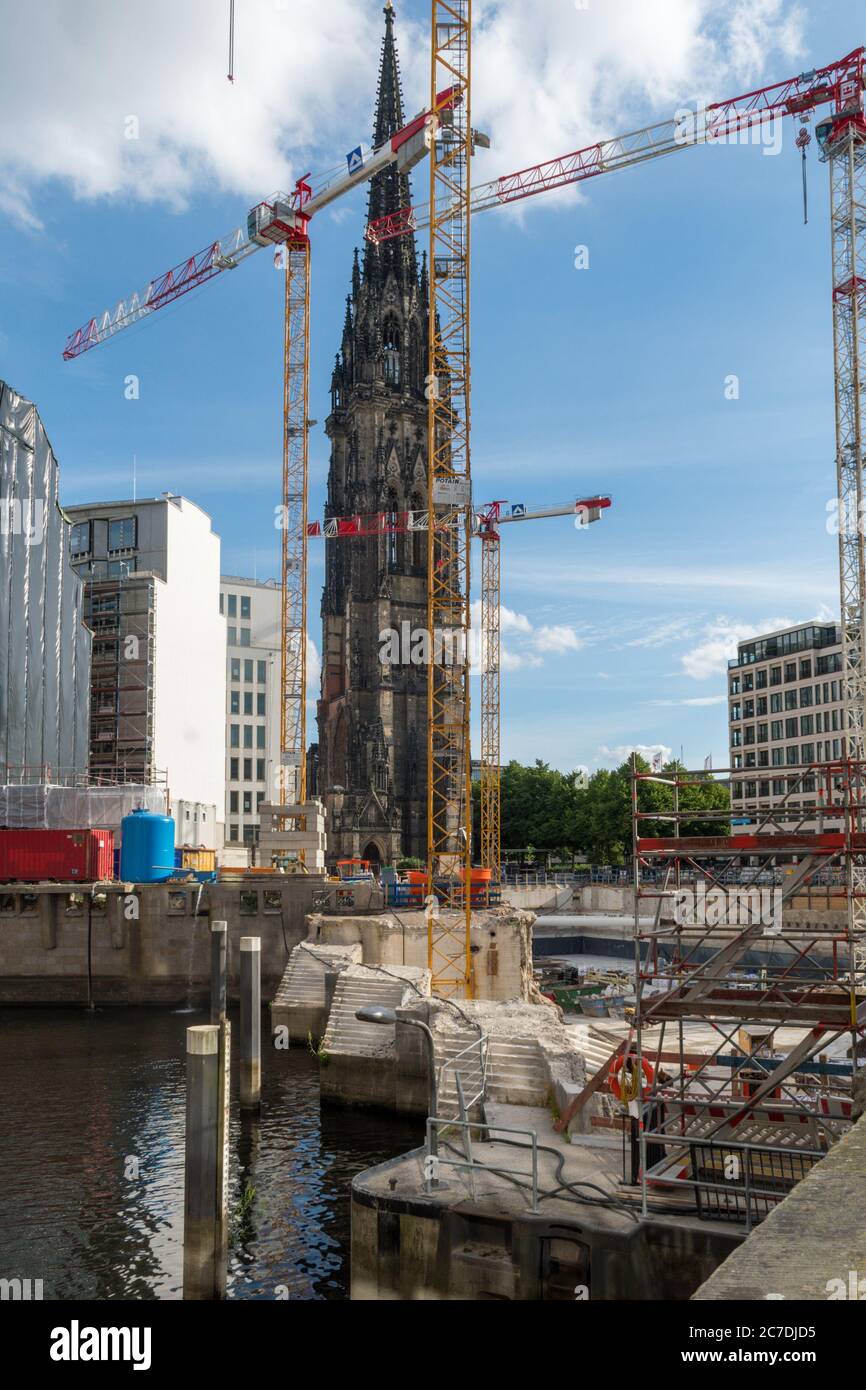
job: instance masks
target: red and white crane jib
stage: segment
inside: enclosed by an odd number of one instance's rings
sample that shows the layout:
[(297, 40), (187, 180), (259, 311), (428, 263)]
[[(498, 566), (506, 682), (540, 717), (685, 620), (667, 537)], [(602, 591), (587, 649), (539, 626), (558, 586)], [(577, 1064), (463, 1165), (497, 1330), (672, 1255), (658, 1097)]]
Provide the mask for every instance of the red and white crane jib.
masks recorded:
[[(517, 201), (700, 144), (714, 144), (738, 138), (778, 116), (801, 117), (827, 103), (834, 102), (836, 118), (861, 114), (864, 79), (864, 47), (860, 47), (830, 65), (692, 112), (679, 112), (672, 118), (535, 165), (477, 186), (471, 196), (472, 213)], [(427, 225), (427, 205), (417, 205), (372, 221), (367, 228), (366, 237), (375, 245)]]
[[(148, 283), (145, 288), (89, 321), (69, 336), (63, 354), (64, 360), (72, 360), (226, 270), (233, 269), (259, 249), (306, 236), (307, 224), (313, 215), (356, 186), (368, 181), (388, 165), (395, 164), (401, 173), (410, 171), (428, 152), (440, 120), (435, 112), (422, 111), (386, 142), (365, 156), (360, 145), (346, 156), (347, 169), (314, 191), (307, 176), (298, 180), (292, 194), (277, 193), (250, 209), (246, 223)], [(437, 112), (453, 104), (455, 89), (447, 89), (437, 96)]]
[[(573, 515), (584, 525), (600, 519), (602, 511), (613, 505), (611, 495), (594, 494), (575, 499), (563, 504), (535, 507), (529, 507), (522, 503), (513, 503), (508, 511), (502, 510), (509, 504), (502, 502), (488, 503), (474, 514), (473, 533), (484, 539), (497, 539), (495, 528), (497, 524), (569, 515)], [(429, 530), (430, 513), (426, 510), (384, 512), (343, 517), (329, 517), (324, 520), (308, 523), (307, 536), (327, 539), (375, 536)]]

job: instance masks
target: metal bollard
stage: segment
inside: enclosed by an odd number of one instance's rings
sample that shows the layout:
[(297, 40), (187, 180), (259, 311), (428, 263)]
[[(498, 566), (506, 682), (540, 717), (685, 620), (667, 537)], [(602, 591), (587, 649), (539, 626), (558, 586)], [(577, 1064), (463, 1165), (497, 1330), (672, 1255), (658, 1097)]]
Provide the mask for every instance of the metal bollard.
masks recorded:
[(247, 936), (240, 939), (240, 1030), (241, 1034), (240, 1075), (240, 1106), (245, 1109), (255, 1109), (260, 1105), (261, 1097), (261, 938)]
[(213, 1300), (218, 1294), (217, 1260), (220, 1193), (218, 1179), (218, 1164), (220, 1116), (220, 1030), (215, 1024), (189, 1027), (186, 1034), (187, 1072), (183, 1264), (183, 1291), (185, 1300)]
[(227, 921), (212, 921), (211, 926), (211, 979), (210, 1002), (210, 1020), (212, 1024), (220, 1023), (226, 1016), (227, 937)]

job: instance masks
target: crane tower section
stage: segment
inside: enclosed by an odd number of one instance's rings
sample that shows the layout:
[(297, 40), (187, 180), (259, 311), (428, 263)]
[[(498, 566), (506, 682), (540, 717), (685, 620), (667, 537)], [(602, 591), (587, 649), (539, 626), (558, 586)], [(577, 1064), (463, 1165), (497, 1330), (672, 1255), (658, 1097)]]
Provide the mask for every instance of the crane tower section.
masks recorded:
[[(863, 416), (866, 403), (866, 121), (863, 110), (864, 68), (862, 50), (840, 82), (834, 115), (818, 124), (816, 135), (830, 172), (837, 495), (846, 766), (853, 832), (864, 831), (862, 772), (866, 755), (866, 580)], [(847, 860), (851, 986), (866, 979), (866, 854), (852, 853)]]
[[(470, 458), (470, 379), (469, 374), (471, 133), (471, 0), (431, 0), (431, 111), (441, 124), (430, 148), (430, 281), (428, 401), (428, 505), (435, 522), (428, 529), (428, 628), (431, 653), (428, 671), (427, 790), (428, 803), (427, 894), (443, 905), (442, 916), (431, 906), (428, 915), (428, 960), (434, 992), (445, 995), (472, 995), (470, 939), (471, 829), (472, 822), (469, 729), (469, 600), (472, 521)], [(448, 106), (443, 106), (442, 89), (449, 91)]]

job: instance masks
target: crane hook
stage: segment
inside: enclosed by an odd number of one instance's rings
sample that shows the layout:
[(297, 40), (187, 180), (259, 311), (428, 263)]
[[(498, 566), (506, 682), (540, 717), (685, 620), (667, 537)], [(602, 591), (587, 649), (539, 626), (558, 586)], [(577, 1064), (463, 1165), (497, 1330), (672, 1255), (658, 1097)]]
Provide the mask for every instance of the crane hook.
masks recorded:
[(808, 224), (807, 178), (806, 159), (806, 150), (811, 141), (811, 134), (808, 128), (808, 117), (804, 115), (801, 119), (801, 126), (796, 138), (796, 147), (801, 150), (802, 164), (802, 179), (803, 197), (804, 225)]

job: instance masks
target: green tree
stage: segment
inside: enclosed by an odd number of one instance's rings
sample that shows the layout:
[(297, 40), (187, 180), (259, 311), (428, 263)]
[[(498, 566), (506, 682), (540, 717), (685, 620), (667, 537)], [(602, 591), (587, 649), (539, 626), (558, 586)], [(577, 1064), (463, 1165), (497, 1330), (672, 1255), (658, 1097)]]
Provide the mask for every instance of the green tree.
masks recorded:
[[(592, 774), (585, 786), (578, 786), (578, 773), (563, 774), (539, 759), (530, 767), (511, 760), (501, 771), (501, 834), (503, 850), (538, 850), (585, 854), (594, 863), (621, 865), (628, 861), (633, 847), (632, 770), (630, 758), (615, 769), (601, 769)], [(694, 773), (679, 790), (679, 810), (696, 813), (679, 823), (681, 836), (730, 834), (730, 819), (712, 819), (702, 812), (730, 810), (729, 789), (707, 772)], [(663, 817), (674, 808), (674, 789), (660, 781), (642, 780), (638, 783), (638, 808), (650, 815), (639, 823), (642, 837), (662, 837), (674, 835), (674, 822)], [(476, 846), (480, 844), (480, 782), (473, 783), (473, 821)], [(663, 767), (661, 777), (687, 771), (676, 759)], [(647, 774), (651, 767), (642, 757), (636, 756), (636, 770)]]

